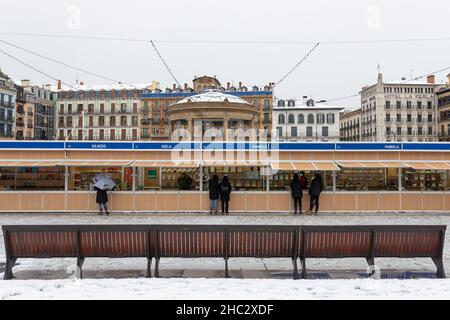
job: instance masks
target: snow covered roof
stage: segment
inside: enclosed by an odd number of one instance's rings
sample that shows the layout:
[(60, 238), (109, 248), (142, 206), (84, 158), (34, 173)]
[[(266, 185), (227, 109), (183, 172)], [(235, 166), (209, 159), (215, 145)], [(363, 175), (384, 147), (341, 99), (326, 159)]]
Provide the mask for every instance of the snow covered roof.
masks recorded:
[(227, 94), (217, 91), (211, 90), (200, 94), (185, 98), (174, 105), (180, 104), (191, 103), (220, 103), (227, 102), (245, 104), (249, 104), (248, 102), (238, 97), (233, 95)]
[(51, 86), (51, 91), (57, 92), (64, 91), (107, 91), (138, 90), (144, 90), (152, 86), (151, 82), (146, 84), (124, 84), (102, 85), (73, 85), (74, 88), (67, 86), (63, 85), (59, 91), (57, 86)]
[(435, 86), (438, 84), (428, 83), (427, 80), (397, 80), (395, 81), (387, 81), (382, 84), (387, 85), (430, 85)]

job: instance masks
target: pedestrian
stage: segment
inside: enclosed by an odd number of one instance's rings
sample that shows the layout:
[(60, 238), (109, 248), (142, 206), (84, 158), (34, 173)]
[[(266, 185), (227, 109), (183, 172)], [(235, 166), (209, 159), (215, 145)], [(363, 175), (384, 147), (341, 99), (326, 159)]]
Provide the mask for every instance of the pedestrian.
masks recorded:
[(292, 196), (294, 200), (294, 209), (295, 207), (294, 215), (297, 215), (297, 211), (299, 211), (299, 215), (302, 215), (302, 206), (303, 190), (301, 182), (298, 174), (294, 174), (293, 179), (291, 182), (291, 190)]
[(308, 188), (308, 180), (305, 175), (305, 173), (306, 172), (302, 171), (300, 173), (300, 182), (303, 190), (307, 190)]
[(225, 176), (222, 181), (220, 185), (220, 197), (221, 201), (222, 215), (229, 215), (229, 207), (230, 197), (232, 190), (232, 186), (230, 182), (229, 181), (228, 176)]
[(218, 201), (220, 197), (220, 188), (219, 179), (217, 175), (213, 175), (212, 179), (209, 180), (209, 189), (210, 209), (210, 214), (218, 214)]
[(310, 198), (310, 208), (309, 212), (313, 212), (314, 207), (315, 209), (314, 214), (318, 214), (317, 213), (319, 209), (319, 202), (320, 194), (321, 194), (323, 190), (323, 186), (322, 179), (320, 175), (321, 174), (316, 173), (314, 178), (311, 183), (309, 190)]
[(94, 188), (97, 192), (96, 201), (98, 205), (99, 209), (99, 215), (103, 215), (103, 210), (105, 211), (106, 215), (110, 216), (107, 208), (108, 197), (107, 192), (106, 190), (103, 190), (97, 187), (94, 187)]

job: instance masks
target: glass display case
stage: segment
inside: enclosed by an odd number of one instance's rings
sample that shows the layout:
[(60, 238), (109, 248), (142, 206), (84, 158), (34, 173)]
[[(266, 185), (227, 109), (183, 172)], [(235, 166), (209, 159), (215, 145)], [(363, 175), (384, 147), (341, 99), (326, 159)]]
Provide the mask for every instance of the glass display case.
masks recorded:
[(131, 190), (132, 186), (132, 168), (123, 168), (123, 180), (122, 177), (122, 167), (78, 167), (70, 169), (69, 187), (70, 190), (83, 191), (90, 191), (94, 190), (92, 183), (92, 179), (98, 174), (104, 174), (108, 175), (113, 179), (116, 184), (116, 188), (115, 191), (124, 191)]

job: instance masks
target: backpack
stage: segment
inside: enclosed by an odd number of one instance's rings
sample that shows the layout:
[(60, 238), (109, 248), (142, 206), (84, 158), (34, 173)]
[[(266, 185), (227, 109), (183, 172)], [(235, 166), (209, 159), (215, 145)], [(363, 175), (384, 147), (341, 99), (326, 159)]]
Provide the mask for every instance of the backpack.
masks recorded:
[(224, 193), (228, 193), (229, 189), (228, 185), (222, 184), (221, 185), (221, 192)]
[(308, 185), (308, 183), (307, 179), (303, 176), (300, 177), (300, 182), (302, 189), (307, 189)]

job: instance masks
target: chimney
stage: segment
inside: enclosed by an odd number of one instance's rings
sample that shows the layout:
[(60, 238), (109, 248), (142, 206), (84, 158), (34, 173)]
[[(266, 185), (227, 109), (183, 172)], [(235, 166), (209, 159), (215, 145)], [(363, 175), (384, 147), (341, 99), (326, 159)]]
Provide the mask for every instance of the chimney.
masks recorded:
[(176, 91), (177, 87), (176, 84), (173, 84), (173, 91)]
[(427, 76), (427, 83), (430, 84), (435, 84), (435, 75), (431, 75)]
[(447, 75), (448, 81), (448, 85), (450, 85), (450, 74)]
[(188, 85), (186, 82), (184, 85), (184, 91), (187, 91), (188, 89)]
[(239, 82), (239, 91), (242, 87), (242, 82)]
[(62, 84), (61, 80), (58, 80), (57, 85), (57, 89), (60, 90), (62, 89)]
[(83, 86), (84, 84), (84, 82), (82, 81), (80, 81), (80, 86)]
[[(229, 82), (227, 82), (227, 91), (230, 91), (231, 83)], [(450, 78), (450, 73), (449, 76)]]
[(29, 87), (30, 87), (30, 80), (21, 80), (21, 86), (26, 88)]

